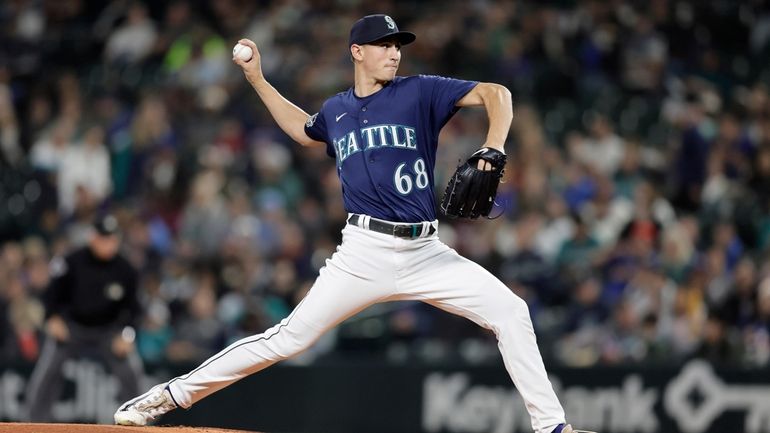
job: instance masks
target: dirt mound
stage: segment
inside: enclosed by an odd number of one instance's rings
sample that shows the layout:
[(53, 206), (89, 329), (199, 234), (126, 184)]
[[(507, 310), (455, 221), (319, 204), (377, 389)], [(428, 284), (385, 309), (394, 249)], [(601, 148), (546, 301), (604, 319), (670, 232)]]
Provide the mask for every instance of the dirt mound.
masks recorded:
[(85, 424), (51, 424), (29, 423), (0, 423), (0, 433), (140, 433), (246, 433), (252, 433), (241, 430), (233, 430), (199, 427), (169, 426), (137, 427), (132, 427), (109, 425)]

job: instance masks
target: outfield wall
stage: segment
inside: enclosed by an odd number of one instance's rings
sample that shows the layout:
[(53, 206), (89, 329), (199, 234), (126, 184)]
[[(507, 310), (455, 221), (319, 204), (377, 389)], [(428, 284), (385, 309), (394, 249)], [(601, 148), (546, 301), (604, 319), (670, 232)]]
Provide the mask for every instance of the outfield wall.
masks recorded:
[[(458, 367), (392, 366), (368, 365), (277, 366), (250, 377), (202, 401), (188, 411), (176, 411), (163, 418), (162, 423), (296, 433), (500, 433), (531, 432), (524, 405), (502, 367)], [(638, 432), (651, 433), (675, 432), (692, 433), (770, 433), (770, 370), (716, 369), (705, 362), (695, 360), (678, 367), (656, 368), (630, 368), (608, 367), (584, 369), (552, 369), (551, 376), (571, 422), (581, 428), (608, 433)], [(84, 360), (70, 362), (64, 367), (68, 382), (64, 395), (53, 410), (57, 422), (109, 422), (117, 404), (117, 381), (95, 362)], [(0, 375), (0, 419), (7, 421), (20, 421), (25, 385), (32, 366), (3, 366)], [(189, 371), (190, 365), (166, 365), (152, 368), (143, 386)]]

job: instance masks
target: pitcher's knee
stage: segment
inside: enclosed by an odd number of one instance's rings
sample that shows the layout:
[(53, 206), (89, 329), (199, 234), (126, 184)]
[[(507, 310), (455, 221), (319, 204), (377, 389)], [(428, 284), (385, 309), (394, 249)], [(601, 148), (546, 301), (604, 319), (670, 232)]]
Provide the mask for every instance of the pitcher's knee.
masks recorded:
[(508, 313), (507, 315), (513, 314), (518, 315), (525, 315), (529, 316), (529, 308), (526, 302), (520, 297), (511, 292), (510, 295), (505, 297), (504, 301), (500, 302), (500, 305), (505, 312)]
[(273, 352), (277, 355), (279, 359), (286, 359), (298, 354), (309, 348), (316, 340), (317, 336), (311, 333), (303, 332), (295, 332), (284, 327), (272, 340)]
[(510, 292), (510, 296), (506, 296), (498, 301), (495, 306), (494, 312), (490, 318), (493, 326), (498, 329), (524, 322), (531, 322), (528, 306), (524, 300)]

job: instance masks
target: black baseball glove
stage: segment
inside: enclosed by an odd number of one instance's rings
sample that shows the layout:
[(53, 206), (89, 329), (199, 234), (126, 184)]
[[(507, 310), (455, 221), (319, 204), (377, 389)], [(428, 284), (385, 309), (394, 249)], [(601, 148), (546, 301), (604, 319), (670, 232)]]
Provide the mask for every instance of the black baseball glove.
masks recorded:
[[(451, 218), (468, 218), (475, 219), (481, 216), (487, 217), (492, 209), (500, 180), (502, 178), (507, 158), (505, 154), (495, 149), (487, 147), (483, 147), (471, 155), (465, 163), (459, 165), (449, 181), (440, 206), (442, 213)], [(478, 160), (483, 160), (490, 163), (491, 169), (487, 171), (478, 169)]]

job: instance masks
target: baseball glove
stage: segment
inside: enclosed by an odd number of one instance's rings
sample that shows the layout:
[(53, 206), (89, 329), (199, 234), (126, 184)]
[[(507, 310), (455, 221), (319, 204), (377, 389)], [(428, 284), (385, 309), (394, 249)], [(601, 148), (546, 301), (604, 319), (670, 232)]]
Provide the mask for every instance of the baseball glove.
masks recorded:
[[(487, 147), (483, 147), (471, 155), (465, 163), (459, 165), (449, 181), (440, 206), (442, 213), (451, 218), (466, 218), (475, 219), (481, 216), (487, 217), (492, 209), (500, 180), (502, 178), (507, 158), (505, 154), (495, 149)], [(491, 169), (487, 171), (477, 168), (479, 159), (491, 163)]]

